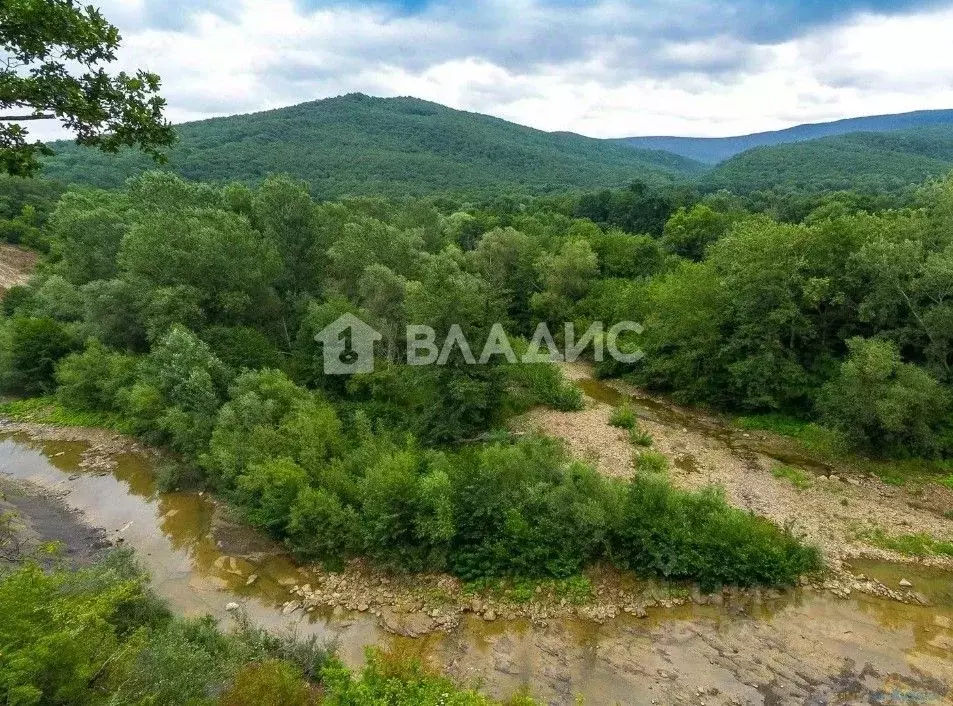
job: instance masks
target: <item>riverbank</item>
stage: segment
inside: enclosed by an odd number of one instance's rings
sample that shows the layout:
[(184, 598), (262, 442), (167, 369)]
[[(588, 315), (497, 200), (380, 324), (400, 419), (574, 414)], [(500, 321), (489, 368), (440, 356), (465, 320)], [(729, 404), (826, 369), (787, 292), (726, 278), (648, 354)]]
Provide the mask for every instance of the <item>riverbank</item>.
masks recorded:
[(640, 426), (652, 436), (653, 447), (670, 461), (669, 477), (680, 488), (695, 489), (711, 484), (722, 485), (731, 504), (768, 518), (781, 525), (787, 525), (821, 548), (832, 575), (826, 583), (830, 591), (871, 590), (859, 572), (851, 573), (850, 561), (863, 558), (953, 569), (953, 557), (940, 553), (905, 554), (872, 543), (870, 539), (901, 538), (923, 533), (938, 543), (953, 542), (953, 490), (937, 483), (891, 486), (876, 476), (834, 461), (821, 461), (803, 454), (787, 439), (765, 432), (745, 431), (716, 416), (678, 406), (619, 381), (596, 381), (586, 365), (567, 365), (562, 369), (588, 396), (584, 410), (565, 413), (537, 408), (519, 421), (522, 428), (535, 429), (562, 439), (576, 456), (590, 460), (606, 475), (629, 478), (635, 471), (635, 450), (625, 431), (611, 426), (608, 419), (614, 407), (627, 400), (639, 417)]
[[(708, 703), (719, 704), (799, 703), (816, 695), (884, 701), (884, 694), (914, 695), (923, 703), (943, 703), (949, 694), (953, 647), (953, 598), (942, 595), (943, 576), (911, 574), (914, 589), (928, 591), (929, 609), (854, 593), (846, 599), (808, 589), (723, 594), (691, 600), (692, 595), (658, 596), (642, 617), (620, 611), (615, 619), (596, 617), (571, 601), (549, 617), (526, 617), (502, 608), (492, 617), (467, 609), (429, 633), (425, 629), (449, 613), (446, 586), (430, 583), (447, 577), (417, 577), (405, 584), (362, 567), (316, 575), (294, 564), (279, 546), (242, 525), (204, 494), (157, 494), (150, 474), (154, 453), (109, 431), (6, 426), (7, 439), (0, 443), (0, 470), (42, 490), (38, 497), (79, 510), (86, 521), (104, 529), (111, 543), (132, 547), (152, 576), (156, 591), (183, 615), (210, 613), (228, 622), (227, 604), (235, 602), (259, 625), (335, 640), (343, 660), (353, 667), (362, 663), (365, 646), (376, 645), (432, 664), (462, 683), (483, 683), (490, 694), (504, 698), (525, 687), (545, 702), (570, 704), (580, 693), (588, 704)], [(388, 609), (353, 607), (352, 587), (381, 597)], [(309, 610), (299, 595), (308, 583), (329, 600)], [(893, 566), (871, 566), (864, 570), (894, 580)], [(538, 600), (520, 606), (524, 611), (545, 602)], [(288, 600), (302, 603), (289, 610)]]

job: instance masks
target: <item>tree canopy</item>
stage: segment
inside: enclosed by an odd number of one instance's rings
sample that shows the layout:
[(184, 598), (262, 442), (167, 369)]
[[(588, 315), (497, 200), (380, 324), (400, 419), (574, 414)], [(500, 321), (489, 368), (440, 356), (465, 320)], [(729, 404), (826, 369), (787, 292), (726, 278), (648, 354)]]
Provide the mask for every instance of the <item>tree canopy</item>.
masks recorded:
[(53, 153), (43, 142), (29, 140), (29, 132), (24, 123), (48, 119), (55, 120), (76, 135), (76, 143), (113, 153), (125, 146), (137, 146), (154, 158), (162, 159), (161, 149), (174, 143), (172, 127), (162, 118), (165, 102), (159, 95), (160, 80), (157, 75), (147, 72), (109, 74), (103, 66), (114, 61), (120, 40), (119, 33), (94, 6), (83, 7), (73, 0), (5, 0), (0, 6), (0, 47), (4, 56), (0, 74), (0, 167), (10, 175), (29, 176), (39, 170), (39, 156)]

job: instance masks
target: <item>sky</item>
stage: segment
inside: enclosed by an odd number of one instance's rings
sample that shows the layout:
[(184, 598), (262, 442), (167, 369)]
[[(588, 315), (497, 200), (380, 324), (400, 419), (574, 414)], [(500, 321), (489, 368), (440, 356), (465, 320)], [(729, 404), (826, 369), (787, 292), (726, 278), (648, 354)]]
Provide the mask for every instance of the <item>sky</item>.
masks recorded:
[[(92, 0), (124, 36), (116, 68), (153, 70), (162, 77), (168, 119), (177, 122), (267, 109), (353, 92), (382, 96), (410, 95), (548, 130), (566, 130), (596, 137), (644, 135), (725, 136), (856, 116), (953, 107), (953, 0), (806, 0), (724, 0), (717, 2), (693, 0), (489, 0), (467, 3), (420, 0), (384, 0), (372, 3), (343, 0), (98, 0)], [(41, 138), (62, 136), (55, 126), (34, 124), (31, 132)]]

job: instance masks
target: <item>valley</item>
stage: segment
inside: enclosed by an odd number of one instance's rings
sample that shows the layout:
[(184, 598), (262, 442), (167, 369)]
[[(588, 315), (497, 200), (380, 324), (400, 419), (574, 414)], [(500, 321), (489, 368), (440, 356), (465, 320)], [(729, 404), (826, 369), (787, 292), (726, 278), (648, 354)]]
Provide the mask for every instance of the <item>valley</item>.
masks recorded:
[(505, 699), (523, 688), (544, 702), (558, 704), (668, 703), (765, 704), (817, 699), (916, 699), (918, 703), (944, 703), (950, 694), (953, 669), (953, 602), (949, 562), (939, 558), (910, 559), (850, 541), (851, 521), (824, 504), (821, 493), (850, 499), (851, 511), (874, 517), (892, 531), (914, 520), (918, 527), (944, 526), (905, 500), (903, 491), (888, 492), (875, 481), (840, 482), (843, 488), (811, 490), (807, 496), (759, 466), (784, 450), (782, 441), (738, 432), (712, 418), (651, 398), (623, 385), (593, 381), (585, 367), (569, 367), (567, 372), (590, 396), (583, 412), (555, 413), (538, 409), (515, 423), (534, 426), (566, 439), (573, 452), (594, 461), (603, 472), (626, 476), (634, 472), (613, 427), (607, 425), (608, 406), (631, 394), (658, 448), (670, 459), (675, 484), (722, 483), (733, 503), (795, 526), (823, 547), (831, 572), (798, 588), (779, 591), (726, 591), (709, 594), (685, 585), (643, 580), (598, 569), (589, 572), (592, 592), (568, 601), (546, 588), (518, 601), (493, 592), (467, 593), (452, 576), (404, 577), (353, 563), (339, 574), (295, 563), (280, 546), (231, 518), (232, 513), (206, 494), (157, 492), (152, 475), (157, 453), (111, 432), (5, 421), (0, 446), (0, 484), (27, 520), (34, 515), (49, 534), (63, 537), (70, 560), (84, 562), (89, 552), (110, 544), (133, 548), (151, 576), (155, 590), (183, 615), (211, 614), (228, 624), (233, 604), (263, 627), (333, 640), (346, 663), (359, 668), (367, 645), (426, 661), (464, 683), (480, 683), (488, 693)]

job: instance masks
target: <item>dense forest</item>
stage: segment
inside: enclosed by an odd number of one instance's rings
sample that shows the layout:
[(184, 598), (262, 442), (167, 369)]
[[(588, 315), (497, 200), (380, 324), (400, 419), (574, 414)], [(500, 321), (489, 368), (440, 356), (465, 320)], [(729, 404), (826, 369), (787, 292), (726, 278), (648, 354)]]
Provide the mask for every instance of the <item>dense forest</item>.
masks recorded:
[(947, 174), (953, 166), (953, 126), (946, 125), (880, 133), (863, 132), (823, 138), (799, 143), (752, 149), (728, 160), (700, 178), (700, 188), (705, 190), (728, 189), (737, 193), (747, 193), (767, 189), (818, 194), (833, 190), (852, 189), (871, 192), (900, 192), (913, 183)]
[[(761, 190), (703, 192), (686, 183), (635, 181), (621, 188), (530, 196), (518, 190), (480, 196), (314, 198), (308, 182), (273, 174), (254, 184), (190, 182), (168, 171), (146, 171), (113, 190), (5, 178), (0, 216), (5, 238), (44, 254), (32, 281), (7, 291), (0, 316), (0, 390), (18, 397), (5, 411), (46, 405), (134, 435), (169, 451), (158, 478), (164, 488), (202, 487), (217, 494), (249, 522), (283, 541), (299, 559), (337, 567), (358, 556), (391, 570), (448, 572), (466, 581), (572, 579), (596, 563), (702, 586), (790, 585), (822, 568), (820, 552), (787, 528), (731, 506), (718, 488), (678, 490), (632, 412), (621, 407), (611, 422), (628, 430), (637, 473), (628, 481), (607, 477), (550, 438), (512, 432), (509, 420), (534, 406), (578, 410), (583, 398), (553, 362), (513, 362), (497, 354), (474, 366), (463, 345), (447, 346), (440, 365), (409, 365), (407, 325), (430, 325), (441, 342), (457, 329), (478, 351), (499, 323), (519, 354), (532, 348), (544, 323), (562, 346), (567, 321), (582, 332), (596, 322), (640, 321), (643, 333), (627, 332), (617, 343), (624, 351), (644, 354), (638, 362), (596, 361), (597, 374), (623, 378), (686, 403), (812, 426), (839, 452), (944, 463), (953, 456), (953, 314), (953, 176), (916, 184), (877, 183), (862, 191)], [(281, 695), (282, 703), (310, 703), (319, 684), (325, 703), (359, 703), (380, 688), (408, 702), (441, 689), (462, 704), (487, 702), (417, 669), (374, 657), (365, 673), (352, 676), (319, 646), (288, 644), (247, 627), (226, 636), (208, 622), (173, 619), (155, 602), (136, 569), (111, 560), (82, 572), (45, 572), (30, 562), (0, 580), (0, 606), (14, 605), (0, 635), (16, 652), (15, 668), (0, 670), (29, 702), (91, 703), (156, 696), (180, 675), (213, 703), (249, 703), (237, 690)], [(325, 371), (322, 329), (347, 313), (382, 332), (371, 371), (334, 376)], [(78, 652), (59, 625), (62, 612), (84, 605), (74, 628), (124, 657), (91, 674), (101, 652)], [(900, 133), (875, 139), (895, 144)]]
[[(272, 172), (288, 173), (304, 181), (316, 197), (328, 199), (349, 195), (396, 196), (441, 193), (493, 194), (517, 192), (534, 194), (623, 185), (636, 176), (656, 182), (692, 174), (702, 167), (691, 160), (661, 151), (633, 149), (625, 145), (569, 134), (548, 133), (476, 113), (459, 111), (415, 98), (377, 98), (357, 93), (274, 110), (179, 125), (179, 145), (169, 152), (170, 168), (186, 178), (205, 181), (258, 183)], [(45, 161), (43, 173), (49, 178), (106, 187), (120, 187), (127, 178), (154, 166), (148, 157), (132, 150), (112, 156), (62, 141), (53, 145), (55, 156)]]
[(820, 138), (859, 132), (872, 133), (886, 133), (923, 127), (946, 126), (953, 124), (953, 110), (924, 110), (897, 114), (868, 116), (817, 123), (803, 124), (780, 130), (735, 136), (710, 138), (662, 136), (621, 138), (626, 143), (637, 148), (664, 150), (707, 164), (717, 164), (743, 152), (756, 148), (803, 142)]
[[(953, 133), (948, 110), (834, 122), (766, 134), (709, 141), (683, 138), (668, 150), (650, 149), (656, 142), (592, 139), (569, 133), (548, 133), (487, 116), (455, 110), (414, 98), (380, 98), (353, 94), (254, 114), (217, 118), (178, 126), (179, 145), (170, 151), (168, 169), (187, 179), (222, 184), (237, 180), (254, 187), (271, 173), (285, 173), (305, 182), (315, 199), (332, 199), (350, 196), (418, 197), (437, 196), (484, 200), (510, 194), (525, 197), (623, 187), (634, 180), (709, 194), (723, 189), (745, 196), (764, 191), (816, 195), (843, 189), (867, 193), (901, 194), (912, 184), (947, 173), (953, 166)], [(117, 188), (128, 178), (155, 167), (148, 156), (130, 149), (111, 155), (63, 141), (52, 145), (55, 155), (43, 160), (43, 176), (51, 181)], [(855, 131), (812, 140), (831, 131), (837, 133), (856, 125)], [(678, 154), (698, 154), (700, 162)], [(856, 132), (866, 125), (871, 132)]]
[[(498, 321), (516, 336), (531, 337), (539, 321), (560, 332), (564, 321), (629, 319), (628, 304), (641, 286), (681, 267), (680, 250), (696, 256), (704, 247), (685, 234), (710, 212), (715, 220), (738, 218), (703, 206), (673, 213), (661, 237), (631, 234), (538, 205), (492, 209), (440, 208), (427, 202), (368, 199), (316, 203), (301, 182), (271, 176), (256, 190), (237, 183), (221, 187), (189, 183), (167, 173), (149, 172), (117, 191), (73, 190), (64, 195), (47, 221), (50, 257), (29, 286), (11, 289), (4, 301), (0, 363), (4, 387), (21, 393), (54, 395), (67, 406), (110, 414), (125, 428), (177, 453), (182, 462), (165, 470), (167, 484), (199, 483), (219, 491), (257, 525), (283, 538), (300, 557), (334, 563), (358, 554), (404, 570), (446, 570), (470, 580), (493, 576), (566, 577), (601, 559), (639, 571), (715, 584), (786, 584), (818, 566), (818, 553), (771, 523), (731, 508), (716, 491), (689, 493), (675, 490), (659, 474), (646, 472), (629, 484), (607, 479), (546, 438), (512, 436), (504, 431), (507, 418), (537, 403), (570, 410), (580, 405), (580, 395), (550, 363), (511, 364), (499, 357), (472, 366), (455, 346), (443, 366), (404, 365), (404, 324), (427, 324), (443, 335), (458, 325), (470, 341), (483, 342)], [(347, 376), (325, 375), (317, 332), (348, 311), (387, 333), (374, 372)], [(620, 201), (635, 209), (661, 199), (642, 186)]]

